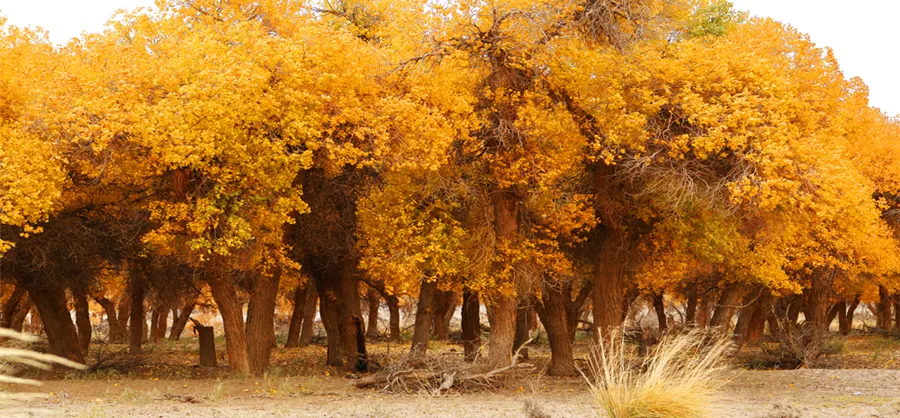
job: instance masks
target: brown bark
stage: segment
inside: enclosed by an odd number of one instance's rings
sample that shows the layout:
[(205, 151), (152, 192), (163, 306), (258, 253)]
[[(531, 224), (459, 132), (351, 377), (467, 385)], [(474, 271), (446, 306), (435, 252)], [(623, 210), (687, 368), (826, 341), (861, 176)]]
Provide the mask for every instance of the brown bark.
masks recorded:
[(80, 345), (75, 325), (72, 321), (67, 304), (65, 290), (51, 279), (44, 280), (34, 279), (23, 284), (40, 314), (43, 328), (47, 335), (51, 353), (84, 364), (84, 357)]
[(124, 342), (126, 338), (124, 327), (117, 313), (115, 303), (106, 297), (101, 296), (93, 298), (103, 309), (105, 314), (106, 314), (109, 331), (108, 339), (110, 344), (120, 344)]
[(368, 370), (368, 359), (366, 349), (365, 334), (361, 311), (361, 305), (359, 295), (359, 280), (354, 274), (354, 267), (350, 264), (341, 267), (338, 278), (338, 285), (340, 297), (337, 301), (337, 311), (339, 323), (339, 330), (342, 340), (343, 355), (346, 360), (345, 368), (363, 372)]
[(246, 339), (248, 360), (251, 372), (258, 376), (263, 375), (268, 368), (271, 351), (276, 345), (274, 325), (277, 294), (281, 273), (281, 269), (276, 269), (270, 274), (259, 274), (255, 278), (249, 302), (246, 329)]
[(877, 305), (877, 328), (887, 331), (891, 329), (891, 298), (889, 293), (885, 286), (879, 286), (879, 301)]
[(16, 285), (9, 298), (5, 301), (0, 314), (0, 328), (10, 328), (12, 323), (13, 316), (22, 299), (25, 295), (25, 289), (21, 286)]
[(390, 296), (385, 298), (389, 309), (389, 331), (390, 339), (399, 343), (402, 339), (400, 325), (399, 299), (395, 296)]
[(168, 319), (170, 310), (168, 306), (165, 306), (161, 308), (160, 307), (157, 319), (157, 327), (155, 331), (155, 340), (157, 341), (165, 339), (167, 328), (168, 330)]
[(609, 228), (594, 269), (593, 286), (593, 324), (595, 332), (595, 337), (601, 335), (606, 336), (611, 335), (612, 330), (621, 326), (626, 310), (624, 309), (625, 301), (622, 265), (620, 246), (622, 245), (621, 233), (615, 228)]
[(131, 307), (131, 296), (127, 290), (120, 297), (118, 304), (118, 312), (117, 317), (121, 326), (123, 334), (121, 343), (124, 343), (130, 334), (129, 331), (129, 327)]
[(138, 354), (141, 352), (144, 334), (145, 321), (144, 314), (145, 283), (144, 270), (139, 266), (131, 266), (129, 274), (128, 291), (129, 305), (130, 309), (129, 316), (130, 327), (129, 344), (129, 350), (130, 354)]
[(250, 373), (250, 365), (247, 350), (247, 341), (242, 312), (242, 304), (237, 298), (238, 290), (229, 274), (213, 270), (208, 276), (208, 282), (211, 292), (223, 321), (225, 335), (228, 360), (232, 373), (242, 375)]
[(366, 330), (366, 337), (372, 339), (378, 338), (378, 320), (380, 304), (380, 298), (377, 290), (373, 288), (369, 288), (367, 294), (368, 314)]
[(319, 297), (317, 289), (314, 283), (312, 283), (307, 286), (306, 295), (306, 300), (304, 306), (304, 311), (301, 332), (299, 342), (300, 346), (306, 346), (310, 344), (312, 340), (314, 328), (315, 317)]
[(73, 297), (76, 315), (76, 326), (78, 335), (79, 345), (83, 353), (87, 354), (89, 347), (91, 338), (92, 328), (90, 321), (90, 312), (86, 292), (75, 290), (71, 291)]
[(434, 336), (435, 340), (441, 341), (445, 341), (449, 340), (450, 325), (453, 315), (458, 304), (458, 295), (452, 291), (440, 291), (436, 294), (435, 301), (434, 316), (433, 320)]
[(860, 302), (860, 295), (856, 295), (849, 305), (847, 307), (846, 311), (843, 316), (844, 320), (840, 325), (840, 332), (845, 335), (849, 334), (852, 329), (855, 312)]
[(292, 348), (299, 347), (300, 343), (300, 333), (301, 333), (303, 317), (305, 312), (305, 305), (307, 297), (307, 287), (311, 284), (307, 282), (304, 286), (299, 286), (295, 289), (293, 297), (293, 309), (292, 311), (287, 339), (284, 346), (286, 348)]
[(689, 328), (695, 327), (697, 324), (697, 314), (698, 296), (697, 285), (692, 283), (688, 285), (685, 294), (687, 301), (685, 308), (685, 326)]
[(807, 299), (807, 313), (806, 322), (822, 331), (827, 331), (826, 319), (835, 275), (832, 271), (817, 270), (812, 273), (810, 289), (806, 289)]
[[(723, 331), (727, 331), (731, 326), (732, 319), (740, 304), (741, 299), (746, 292), (742, 285), (736, 284), (730, 284), (724, 288), (719, 298), (712, 317), (709, 322), (709, 327), (721, 327)], [(757, 296), (752, 293), (751, 297)]]
[(33, 307), (33, 303), (29, 295), (26, 294), (22, 299), (13, 314), (11, 323), (9, 328), (15, 331), (19, 332), (23, 331), (24, 322), (29, 312)]
[(343, 346), (338, 323), (337, 298), (334, 287), (329, 280), (321, 276), (317, 276), (315, 282), (319, 296), (320, 314), (322, 322), (326, 332), (326, 342), (327, 346), (326, 365), (339, 367), (344, 365), (343, 352)]
[[(487, 360), (488, 364), (498, 367), (509, 365), (512, 359), (511, 355), (515, 338), (517, 301), (515, 295), (505, 294), (499, 294), (494, 296), (489, 306), (491, 326), (490, 340), (488, 344), (488, 351)], [(514, 238), (518, 231), (518, 197), (509, 190), (497, 190), (492, 195), (494, 214), (494, 227), (497, 239), (501, 244), (511, 242)], [(504, 270), (509, 266), (495, 265), (493, 270), (498, 272)], [(517, 277), (507, 278), (515, 284)]]
[(177, 317), (173, 314), (173, 323), (169, 333), (169, 340), (179, 340), (196, 306), (196, 297), (192, 297), (183, 305)]
[(434, 312), (435, 298), (437, 291), (437, 282), (426, 278), (421, 281), (414, 326), (414, 332), (411, 347), (411, 353), (419, 357), (425, 353), (429, 344), (431, 330), (434, 319)]
[(158, 339), (158, 331), (159, 325), (160, 309), (157, 307), (152, 310), (150, 314), (150, 329), (149, 333), (150, 337), (150, 342), (155, 343)]
[(900, 333), (900, 294), (896, 294), (891, 298), (893, 299), (894, 319), (894, 325), (893, 329), (894, 333)]
[(831, 325), (834, 321), (841, 313), (845, 313), (846, 307), (846, 303), (843, 299), (838, 302), (833, 304), (828, 311), (825, 326), (830, 329)]
[(652, 299), (658, 322), (658, 328), (661, 333), (665, 333), (667, 330), (667, 318), (665, 310), (664, 294), (661, 290), (659, 293), (652, 295)]
[(462, 312), (462, 342), (464, 346), (465, 359), (468, 361), (473, 361), (477, 355), (481, 342), (480, 303), (478, 293), (467, 289), (463, 291)]
[(530, 338), (530, 332), (532, 328), (532, 322), (531, 314), (533, 311), (531, 298), (520, 300), (516, 310), (516, 327), (514, 340), (511, 355), (519, 351), (522, 360), (529, 360), (528, 347), (520, 349)]
[(542, 302), (536, 309), (540, 319), (547, 333), (551, 351), (551, 358), (546, 370), (549, 376), (571, 376), (576, 374), (573, 352), (573, 342), (570, 338), (570, 320), (573, 315), (567, 309), (567, 305), (571, 304), (570, 298), (571, 286), (564, 289), (552, 286), (545, 286), (542, 295)]
[(756, 295), (752, 301), (741, 309), (738, 318), (734, 333), (737, 347), (739, 348), (746, 344), (755, 344), (759, 342), (763, 335), (765, 324), (771, 310), (771, 296), (768, 292), (764, 291), (760, 294)]
[(706, 329), (708, 325), (710, 317), (709, 295), (705, 295), (701, 297), (697, 306), (696, 323), (697, 328), (702, 329)]

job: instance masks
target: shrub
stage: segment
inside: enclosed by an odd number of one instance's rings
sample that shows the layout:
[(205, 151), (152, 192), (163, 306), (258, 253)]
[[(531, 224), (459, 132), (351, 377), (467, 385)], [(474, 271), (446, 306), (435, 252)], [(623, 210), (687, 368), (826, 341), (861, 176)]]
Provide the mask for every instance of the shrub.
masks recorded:
[(724, 382), (722, 376), (726, 368), (723, 358), (731, 346), (730, 341), (722, 337), (710, 337), (698, 331), (667, 336), (641, 360), (631, 362), (630, 351), (621, 332), (615, 332), (608, 337), (600, 338), (600, 343), (592, 348), (590, 360), (590, 377), (586, 376), (591, 392), (602, 410), (611, 418), (685, 418), (705, 416), (708, 407), (715, 400), (715, 395)]

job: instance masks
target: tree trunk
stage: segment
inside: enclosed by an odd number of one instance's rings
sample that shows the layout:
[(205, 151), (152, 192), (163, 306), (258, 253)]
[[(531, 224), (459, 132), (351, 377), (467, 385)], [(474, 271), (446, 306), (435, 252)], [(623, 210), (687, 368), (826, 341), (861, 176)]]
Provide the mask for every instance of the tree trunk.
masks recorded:
[(434, 316), (435, 297), (437, 292), (437, 285), (436, 281), (431, 281), (424, 277), (420, 285), (420, 290), (414, 326), (414, 333), (411, 346), (411, 353), (415, 356), (421, 356), (426, 352), (429, 342)]
[(833, 281), (835, 276), (832, 272), (818, 269), (812, 273), (811, 282), (811, 286), (807, 292), (807, 309), (808, 315), (806, 321), (817, 328), (821, 331), (828, 331), (826, 322)]
[(18, 308), (14, 311), (11, 323), (9, 328), (15, 331), (19, 332), (23, 332), (23, 328), (25, 319), (29, 312), (33, 308), (33, 303), (29, 295), (26, 294), (22, 299), (19, 304)]
[(145, 281), (144, 272), (142, 268), (138, 266), (131, 266), (128, 281), (128, 290), (130, 312), (129, 313), (130, 330), (129, 347), (129, 353), (133, 355), (141, 353), (144, 334), (145, 319), (144, 309)]
[(487, 360), (488, 364), (498, 368), (510, 364), (516, 329), (516, 316), (517, 306), (515, 297), (504, 295), (499, 295), (494, 297), (489, 309), (493, 314), (489, 316), (490, 322), (490, 339), (488, 343), (488, 351)]
[(892, 300), (893, 298), (894, 320), (894, 325), (893, 329), (894, 333), (900, 333), (900, 294), (894, 294)]
[(116, 315), (122, 330), (122, 338), (121, 343), (125, 343), (130, 334), (129, 329), (129, 325), (131, 309), (131, 296), (127, 289), (120, 297), (118, 304), (118, 314)]
[[(832, 305), (828, 312), (825, 324), (826, 328), (830, 329), (831, 325), (836, 318), (845, 316), (846, 307), (846, 303), (843, 299), (838, 302)], [(843, 313), (845, 315), (840, 315)]]
[(653, 294), (652, 297), (654, 309), (655, 310), (658, 322), (658, 326), (660, 333), (665, 333), (667, 330), (667, 318), (665, 310), (664, 294), (661, 290), (658, 294)]
[(318, 300), (318, 292), (314, 282), (307, 285), (306, 296), (306, 300), (304, 304), (304, 309), (302, 327), (299, 342), (300, 346), (306, 346), (310, 344), (313, 336), (314, 326)]
[(284, 348), (294, 348), (299, 346), (303, 318), (305, 311), (305, 305), (307, 297), (307, 287), (311, 284), (307, 283), (302, 286), (299, 286), (295, 289), (293, 297), (293, 308), (290, 320), (289, 330), (286, 342)]
[(402, 339), (400, 325), (399, 300), (396, 296), (390, 296), (385, 299), (389, 309), (389, 331), (390, 339), (399, 343)]
[(709, 296), (705, 295), (700, 298), (697, 308), (696, 320), (696, 324), (697, 328), (702, 329), (706, 329), (708, 325), (710, 317)]
[(364, 325), (362, 321), (361, 306), (359, 295), (359, 280), (354, 274), (354, 265), (346, 264), (339, 270), (338, 281), (340, 296), (337, 302), (337, 311), (339, 323), (339, 330), (341, 334), (344, 357), (348, 360), (345, 364), (345, 368), (363, 372), (368, 370), (368, 359), (366, 349)]
[(449, 340), (450, 324), (458, 302), (458, 297), (456, 293), (452, 291), (440, 291), (436, 293), (435, 301), (434, 316), (433, 320), (434, 336), (435, 340), (441, 341), (445, 341)]
[(167, 305), (159, 310), (157, 322), (156, 336), (155, 337), (156, 341), (163, 340), (166, 336), (166, 332), (168, 328), (168, 320), (170, 309)]
[(732, 284), (723, 289), (712, 317), (709, 323), (709, 327), (720, 328), (725, 332), (730, 328), (732, 319), (745, 292), (743, 286), (736, 284)]
[(213, 270), (208, 276), (208, 282), (211, 292), (223, 321), (226, 343), (226, 349), (230, 368), (232, 373), (244, 376), (250, 372), (250, 366), (247, 349), (247, 340), (242, 311), (242, 304), (237, 298), (238, 290), (229, 274)]
[(95, 297), (95, 301), (102, 307), (106, 316), (109, 329), (108, 341), (112, 344), (122, 344), (125, 340), (125, 335), (124, 328), (118, 315), (116, 310), (116, 306), (114, 302), (105, 297)]
[(462, 331), (462, 342), (464, 346), (465, 358), (468, 361), (474, 361), (478, 353), (481, 342), (480, 303), (478, 293), (467, 289), (463, 291), (462, 312), (462, 319), (461, 323)]
[(573, 343), (569, 333), (571, 313), (567, 311), (567, 307), (571, 302), (571, 287), (567, 287), (568, 291), (557, 286), (545, 286), (542, 295), (542, 303), (536, 309), (540, 319), (547, 333), (551, 351), (550, 362), (547, 367), (547, 373), (551, 376), (571, 376), (576, 374), (573, 353)]
[(90, 312), (86, 292), (75, 290), (71, 290), (74, 303), (76, 315), (76, 324), (79, 342), (79, 346), (83, 353), (87, 354), (91, 339), (92, 327), (90, 321)]
[(378, 320), (380, 304), (380, 298), (377, 290), (370, 287), (367, 293), (368, 315), (366, 330), (366, 337), (372, 339), (378, 338)]
[(770, 301), (771, 295), (765, 290), (746, 306), (741, 309), (735, 329), (734, 333), (737, 346), (739, 350), (744, 344), (756, 344), (761, 340), (765, 325), (770, 309)]
[(528, 340), (530, 337), (530, 332), (532, 328), (532, 322), (531, 314), (533, 311), (531, 297), (521, 300), (516, 310), (516, 325), (515, 336), (512, 349), (512, 354), (519, 351), (522, 360), (528, 360), (529, 358), (528, 348), (526, 347), (519, 350)]
[(617, 228), (608, 228), (606, 237), (602, 245), (598, 259), (594, 268), (593, 287), (593, 325), (595, 333), (595, 338), (601, 336), (609, 336), (613, 329), (620, 327), (626, 310), (624, 308), (625, 303), (622, 264), (620, 247), (622, 244), (622, 235)]
[(326, 332), (327, 346), (326, 364), (330, 366), (340, 367), (344, 365), (343, 356), (343, 347), (338, 324), (337, 299), (336, 291), (330, 281), (321, 274), (315, 276), (315, 282), (319, 296), (320, 314), (322, 322)]
[(67, 306), (67, 301), (65, 290), (59, 286), (51, 279), (33, 279), (22, 285), (24, 285), (41, 316), (42, 325), (47, 336), (51, 353), (84, 364), (84, 359), (75, 325), (72, 322), (70, 312)]
[(25, 290), (22, 286), (16, 285), (10, 296), (5, 302), (2, 308), (2, 313), (0, 313), (0, 328), (11, 328), (13, 316), (16, 309), (20, 304), (20, 302), (25, 294)]
[[(491, 326), (490, 340), (488, 344), (488, 353), (487, 360), (489, 364), (498, 367), (505, 366), (511, 363), (511, 354), (515, 338), (517, 298), (514, 294), (507, 294), (500, 293), (493, 296), (489, 306)], [(492, 195), (494, 214), (494, 227), (498, 246), (512, 243), (518, 231), (518, 197), (509, 190), (497, 190)], [(515, 269), (499, 263), (495, 263), (491, 270), (498, 273), (502, 271), (512, 271), (512, 277), (505, 278), (513, 283), (513, 291), (518, 280), (515, 274)]]
[(697, 284), (689, 284), (685, 292), (687, 301), (685, 309), (685, 326), (688, 328), (694, 328), (697, 324), (697, 311), (698, 299)]
[(882, 330), (889, 331), (891, 327), (891, 298), (889, 293), (885, 286), (879, 286), (879, 302), (877, 306), (877, 327)]
[(248, 307), (248, 317), (246, 327), (247, 349), (250, 371), (257, 376), (263, 375), (268, 368), (271, 351), (276, 345), (275, 332), (274, 327), (277, 292), (281, 274), (281, 269), (276, 269), (269, 275), (264, 273), (256, 275)]
[(169, 333), (169, 340), (179, 340), (196, 306), (196, 296), (188, 300), (182, 307), (177, 319), (173, 319), (173, 323)]
[(840, 331), (843, 335), (847, 335), (852, 330), (853, 324), (854, 315), (857, 308), (860, 302), (860, 295), (856, 295), (852, 301), (847, 308), (844, 317), (845, 317), (844, 321), (840, 326)]
[(150, 338), (150, 342), (155, 343), (157, 342), (158, 338), (159, 318), (160, 318), (161, 310), (159, 307), (155, 307), (150, 314), (150, 332), (149, 330)]

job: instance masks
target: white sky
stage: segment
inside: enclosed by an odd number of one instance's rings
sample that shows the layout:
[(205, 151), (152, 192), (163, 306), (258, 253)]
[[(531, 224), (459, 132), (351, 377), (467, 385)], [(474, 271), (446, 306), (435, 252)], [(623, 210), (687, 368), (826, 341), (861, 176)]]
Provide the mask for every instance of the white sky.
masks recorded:
[[(900, 115), (900, 57), (897, 51), (900, 38), (900, 0), (856, 0), (852, 2), (845, 0), (731, 0), (739, 10), (748, 10), (752, 15), (767, 16), (789, 24), (806, 33), (819, 45), (832, 47), (847, 77), (860, 76), (871, 88), (871, 103), (891, 115)], [(52, 40), (57, 43), (63, 43), (85, 31), (94, 32), (99, 30), (116, 9), (131, 9), (141, 6), (153, 6), (153, 0), (0, 0), (0, 16), (8, 17), (9, 23), (22, 26), (40, 26), (49, 31)]]

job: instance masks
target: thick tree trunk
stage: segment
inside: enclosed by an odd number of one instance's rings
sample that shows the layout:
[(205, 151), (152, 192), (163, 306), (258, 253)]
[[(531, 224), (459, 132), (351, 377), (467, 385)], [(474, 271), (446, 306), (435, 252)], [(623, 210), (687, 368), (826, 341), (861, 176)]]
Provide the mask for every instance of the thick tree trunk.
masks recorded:
[(515, 338), (517, 305), (515, 297), (504, 295), (498, 295), (493, 298), (492, 303), (488, 305), (488, 309), (493, 313), (489, 317), (491, 326), (487, 360), (488, 364), (497, 367), (501, 367), (510, 364), (513, 347)]
[(846, 307), (846, 303), (843, 299), (838, 302), (832, 305), (828, 312), (825, 324), (826, 328), (830, 328), (832, 324), (836, 318), (845, 316)]
[(223, 321), (228, 361), (232, 374), (245, 375), (251, 371), (247, 349), (247, 338), (245, 330), (242, 309), (242, 304), (237, 298), (238, 290), (229, 274), (213, 271), (208, 276), (208, 282), (211, 292)]
[(2, 309), (2, 313), (0, 313), (0, 328), (10, 328), (12, 324), (13, 315), (20, 303), (20, 302), (25, 294), (25, 289), (21, 286), (16, 285), (13, 291), (3, 305)]
[(74, 303), (76, 315), (76, 324), (79, 342), (79, 346), (83, 353), (87, 354), (90, 345), (92, 329), (90, 321), (90, 312), (86, 292), (75, 290), (71, 290)]
[(731, 326), (732, 319), (739, 306), (741, 299), (745, 293), (745, 289), (740, 284), (729, 284), (722, 292), (716, 306), (712, 317), (709, 323), (709, 327), (720, 328), (726, 332)]
[(160, 307), (155, 307), (150, 314), (150, 329), (149, 333), (150, 335), (150, 342), (156, 343), (158, 339), (158, 328), (160, 327), (159, 320), (161, 313), (162, 313)]
[(173, 323), (169, 333), (169, 340), (179, 340), (196, 306), (196, 298), (190, 298), (182, 307), (176, 319), (173, 319)]
[(891, 298), (893, 299), (894, 319), (894, 324), (893, 329), (894, 333), (900, 333), (900, 294), (896, 294)]
[(268, 368), (271, 351), (276, 345), (274, 325), (277, 294), (281, 273), (281, 269), (275, 269), (270, 275), (264, 274), (258, 274), (254, 283), (248, 307), (248, 317), (246, 326), (247, 352), (251, 372), (258, 376), (263, 375)]
[(889, 331), (891, 327), (891, 298), (889, 293), (885, 286), (879, 286), (879, 301), (877, 305), (877, 328), (887, 331)]
[(840, 326), (840, 332), (844, 335), (849, 334), (852, 329), (855, 312), (860, 302), (860, 295), (856, 295), (852, 301), (847, 307), (846, 311), (844, 315), (844, 322)]
[(338, 283), (340, 295), (337, 301), (337, 311), (344, 355), (347, 360), (345, 368), (363, 372), (368, 370), (368, 360), (366, 348), (364, 325), (362, 320), (358, 278), (354, 274), (354, 267), (348, 264), (341, 268)]
[(697, 324), (697, 313), (698, 297), (697, 284), (689, 284), (686, 290), (685, 294), (687, 301), (685, 308), (685, 326), (688, 328), (694, 328)]
[[(567, 319), (567, 329), (569, 336), (570, 343), (574, 344), (576, 337), (576, 333), (578, 329), (580, 317), (584, 316), (586, 322), (588, 318), (587, 313), (587, 302), (593, 292), (593, 287), (591, 282), (583, 284), (574, 301), (567, 303), (566, 307)], [(572, 288), (571, 284), (566, 284), (563, 289), (564, 297), (568, 300), (571, 296)]]
[(157, 341), (165, 339), (168, 326), (168, 321), (169, 313), (171, 309), (167, 305), (159, 309), (157, 321), (157, 326), (156, 330), (155, 339)]
[(429, 344), (431, 330), (434, 319), (434, 312), (435, 298), (438, 286), (435, 280), (422, 279), (420, 286), (420, 290), (414, 325), (414, 332), (411, 347), (411, 353), (415, 356), (420, 356), (425, 353)]
[(118, 304), (118, 312), (117, 317), (123, 334), (121, 343), (125, 343), (130, 336), (129, 327), (131, 308), (131, 294), (126, 290), (120, 297)]
[(312, 340), (318, 301), (318, 292), (315, 283), (311, 283), (307, 286), (306, 295), (306, 300), (304, 304), (304, 309), (302, 327), (299, 342), (300, 346), (306, 346), (310, 344)]
[(660, 292), (652, 295), (653, 304), (656, 314), (658, 322), (658, 326), (660, 333), (665, 333), (668, 327), (667, 316), (665, 310), (664, 294), (661, 290)]
[(811, 287), (805, 292), (807, 295), (807, 314), (806, 322), (815, 327), (821, 331), (828, 331), (826, 322), (833, 281), (835, 275), (828, 271), (815, 270), (811, 279)]
[(321, 275), (317, 275), (315, 282), (319, 296), (320, 314), (322, 322), (326, 332), (327, 345), (326, 364), (330, 366), (340, 367), (344, 365), (343, 352), (343, 346), (338, 323), (337, 298), (336, 291), (328, 279)]
[(144, 334), (145, 320), (144, 308), (145, 290), (145, 281), (143, 269), (137, 266), (133, 266), (130, 270), (127, 293), (128, 291), (129, 305), (130, 309), (129, 316), (130, 327), (129, 342), (129, 353), (133, 355), (141, 353)]
[(758, 297), (740, 310), (736, 327), (734, 332), (735, 340), (738, 349), (745, 344), (756, 344), (761, 340), (765, 325), (766, 320), (769, 315), (771, 295), (764, 290)]
[(109, 329), (108, 341), (112, 344), (120, 344), (124, 342), (126, 338), (124, 327), (117, 313), (115, 303), (105, 297), (95, 297), (95, 301), (103, 308), (106, 315)]
[(710, 317), (709, 296), (705, 295), (700, 298), (697, 308), (696, 320), (696, 324), (697, 328), (702, 329), (707, 329)]
[(51, 279), (42, 280), (38, 279), (33, 279), (24, 285), (41, 316), (42, 326), (47, 335), (51, 353), (84, 364), (84, 359), (75, 325), (72, 321), (66, 298), (65, 290), (59, 286)]
[(400, 325), (399, 300), (396, 296), (390, 296), (385, 298), (389, 309), (389, 335), (391, 340), (398, 342), (402, 340)]
[(551, 351), (551, 358), (546, 370), (549, 376), (571, 376), (576, 374), (574, 362), (572, 341), (569, 333), (571, 313), (567, 311), (567, 305), (571, 304), (570, 295), (571, 291), (569, 286), (567, 291), (554, 286), (545, 286), (542, 295), (542, 304), (537, 307), (537, 312), (547, 334)]
[(19, 304), (18, 308), (14, 311), (11, 323), (9, 327), (11, 329), (18, 332), (23, 332), (23, 328), (25, 319), (29, 312), (33, 307), (33, 303), (29, 295), (26, 294), (22, 299)]
[(435, 300), (434, 319), (433, 317), (434, 339), (440, 341), (445, 341), (449, 340), (450, 324), (454, 313), (458, 303), (458, 295), (452, 291), (439, 291), (436, 295)]
[[(511, 354), (515, 338), (517, 297), (513, 294), (500, 294), (493, 295), (489, 306), (491, 326), (490, 340), (488, 344), (488, 351), (487, 360), (489, 364), (498, 367), (505, 366), (511, 363)], [(518, 196), (507, 190), (496, 190), (492, 195), (494, 214), (494, 228), (499, 245), (512, 242), (518, 232)], [(498, 263), (491, 269), (498, 273), (505, 270), (515, 270)], [(505, 279), (512, 281), (514, 293), (516, 283), (519, 279), (511, 272), (512, 276)]]
[(465, 359), (472, 362), (477, 356), (481, 343), (480, 303), (478, 293), (468, 290), (464, 290), (463, 294), (462, 309), (462, 319), (461, 323), (462, 331), (462, 342), (464, 347)]
[(512, 353), (519, 352), (522, 360), (528, 360), (529, 358), (528, 348), (526, 347), (519, 350), (528, 340), (530, 337), (530, 332), (532, 328), (532, 315), (533, 310), (531, 298), (521, 300), (516, 310), (516, 325), (515, 336), (512, 349)]
[(380, 304), (380, 298), (377, 290), (373, 288), (369, 288), (367, 294), (368, 314), (366, 330), (366, 337), (372, 339), (378, 338), (378, 320)]
[(620, 327), (625, 313), (625, 300), (621, 254), (620, 247), (622, 243), (621, 235), (616, 228), (609, 228), (600, 252), (599, 257), (594, 268), (593, 287), (593, 323), (595, 334), (595, 338), (601, 336), (610, 336), (613, 329)]
[(311, 283), (307, 283), (302, 286), (299, 286), (295, 289), (293, 297), (293, 309), (292, 311), (287, 339), (285, 344), (285, 348), (292, 348), (299, 347), (300, 343), (300, 333), (301, 333), (303, 317), (305, 312), (305, 305), (307, 297), (307, 288)]

